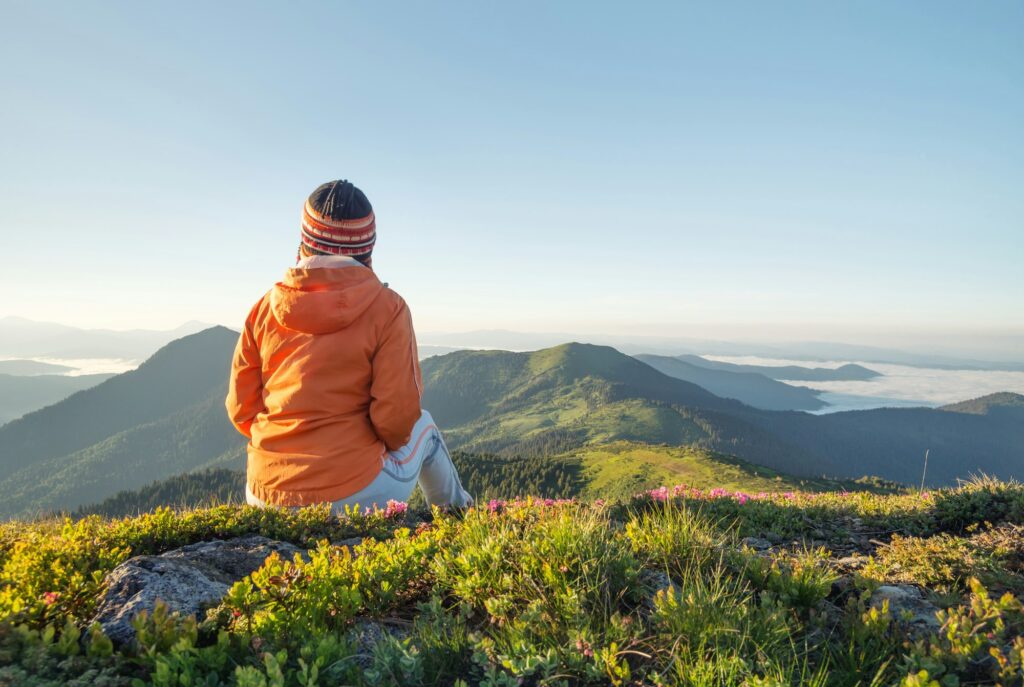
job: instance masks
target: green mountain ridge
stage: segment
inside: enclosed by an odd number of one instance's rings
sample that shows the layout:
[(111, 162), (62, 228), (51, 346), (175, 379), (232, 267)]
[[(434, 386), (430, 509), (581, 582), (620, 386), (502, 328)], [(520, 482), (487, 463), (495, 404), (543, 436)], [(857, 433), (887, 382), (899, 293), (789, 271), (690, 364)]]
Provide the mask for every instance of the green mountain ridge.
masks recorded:
[[(796, 480), (874, 476), (906, 483), (919, 483), (924, 452), (931, 449), (927, 484), (940, 486), (981, 471), (1003, 478), (1024, 477), (1024, 423), (1013, 396), (971, 402), (985, 413), (913, 408), (847, 412), (821, 416), (761, 410), (666, 375), (636, 359), (604, 346), (568, 344), (530, 353), (463, 350), (424, 360), (425, 404), (455, 449), (500, 460), (538, 461), (517, 466), (493, 462), (494, 473), (514, 479), (529, 465), (547, 475), (544, 483), (586, 489), (589, 484), (627, 485), (675, 477), (689, 456), (725, 456)], [(225, 328), (214, 328), (170, 343), (136, 370), (118, 376), (0, 428), (0, 517), (71, 509), (184, 473), (219, 467), (242, 468), (245, 442), (229, 424), (222, 407), (230, 357), (238, 334)], [(638, 448), (613, 452), (605, 447), (617, 444)], [(543, 460), (559, 463), (541, 471)]]
[(730, 455), (795, 476), (851, 478), (870, 475), (906, 483), (920, 482), (924, 451), (931, 450), (927, 480), (930, 485), (950, 484), (980, 471), (1003, 478), (1024, 478), (1024, 423), (1005, 413), (973, 415), (918, 408), (842, 412), (819, 416), (798, 412), (767, 411), (718, 397), (692, 384), (671, 378), (609, 347), (570, 344), (532, 353), (461, 351), (423, 361), (426, 386), (424, 401), (455, 447), (472, 451), (528, 455), (561, 453), (579, 446), (618, 440), (689, 445)]
[(70, 509), (105, 498), (122, 489), (131, 489), (187, 471), (228, 464), (243, 466), (244, 442), (227, 420), (223, 408), (230, 358), (238, 334), (220, 326), (171, 342), (135, 370), (123, 374), (0, 427), (0, 488), (6, 496), (0, 503), (0, 517)]

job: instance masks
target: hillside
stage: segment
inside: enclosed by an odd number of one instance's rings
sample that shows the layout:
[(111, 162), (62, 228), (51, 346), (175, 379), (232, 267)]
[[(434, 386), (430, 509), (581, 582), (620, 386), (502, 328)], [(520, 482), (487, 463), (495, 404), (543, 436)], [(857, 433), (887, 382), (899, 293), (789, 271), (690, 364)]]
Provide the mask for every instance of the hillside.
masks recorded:
[(395, 504), (384, 511), (337, 517), (324, 508), (264, 510), (234, 505), (179, 511), (163, 509), (124, 519), (49, 520), (0, 524), (0, 685), (107, 685), (114, 687), (179, 685), (396, 687), (530, 685), (564, 686), (717, 685), (837, 687), (1024, 684), (1024, 525), (1024, 487), (985, 479), (956, 489), (886, 495), (794, 492), (748, 493), (667, 485), (630, 498), (565, 501), (537, 499), (495, 500), (461, 513), (420, 513)]
[(0, 426), (33, 411), (53, 404), (81, 390), (93, 387), (112, 377), (111, 374), (68, 376), (53, 374), (37, 374), (29, 375), (0, 374)]
[[(462, 351), (422, 361), (425, 389), (423, 402), (443, 429), (451, 446), (469, 451), (525, 456), (554, 455), (581, 445), (621, 440), (678, 445), (706, 445), (724, 430), (711, 419), (717, 414), (742, 412), (747, 406), (719, 397), (691, 383), (666, 376), (646, 364), (607, 347), (573, 343), (529, 353), (494, 351)], [(753, 438), (764, 443), (766, 452), (786, 453), (789, 449), (741, 419), (730, 415), (726, 432), (739, 445)]]
[(105, 498), (123, 489), (136, 488), (189, 470), (226, 464), (241, 465), (244, 442), (231, 426), (223, 410), (230, 354), (238, 334), (219, 326), (170, 343), (135, 370), (113, 378), (0, 428), (0, 488), (6, 496), (0, 504), (0, 517), (58, 509), (70, 509)]
[(753, 407), (768, 410), (817, 410), (826, 406), (814, 390), (792, 386), (755, 372), (733, 371), (699, 366), (675, 357), (640, 354), (636, 358), (669, 376), (696, 384), (721, 397), (735, 399)]
[(111, 517), (131, 516), (153, 510), (159, 507), (192, 508), (217, 504), (240, 503), (244, 501), (245, 478), (243, 471), (221, 468), (214, 468), (183, 474), (155, 481), (137, 490), (124, 490), (95, 504), (78, 508), (75, 512), (76, 516), (95, 514)]
[(555, 455), (582, 446), (619, 440), (694, 446), (729, 455), (799, 477), (857, 478), (867, 474), (905, 483), (919, 483), (924, 452), (931, 449), (927, 484), (944, 485), (980, 472), (1005, 478), (1024, 477), (1024, 424), (1012, 413), (967, 414), (920, 408), (841, 412), (820, 416), (797, 412), (769, 412), (716, 396), (692, 384), (669, 377), (608, 347), (571, 344), (532, 353), (462, 351), (423, 361), (426, 389), (424, 401), (455, 446), (474, 451), (524, 455)]
[(835, 368), (806, 367), (793, 365), (778, 366), (738, 364), (711, 360), (695, 355), (679, 355), (676, 359), (695, 366), (713, 370), (759, 374), (775, 380), (806, 381), (864, 381), (880, 376), (878, 372), (856, 364), (845, 364)]
[(1024, 420), (1024, 395), (1007, 392), (992, 394), (969, 400), (944, 406), (939, 409), (951, 412), (985, 415), (991, 412), (1010, 412), (1019, 413)]
[[(702, 489), (720, 488), (751, 493), (800, 490), (808, 492), (849, 491), (895, 492), (901, 489), (900, 485), (869, 481), (800, 479), (731, 457), (692, 447), (659, 445), (621, 441), (575, 449), (559, 455), (526, 457), (482, 454), (453, 451), (452, 457), (464, 486), (479, 501), (514, 498), (524, 493), (545, 498), (623, 498), (666, 484), (683, 484)], [(240, 503), (244, 498), (244, 473), (236, 469), (216, 468), (182, 474), (156, 481), (138, 489), (121, 491), (101, 502), (77, 508), (76, 515), (95, 513), (111, 516), (133, 515), (159, 506), (192, 507), (222, 503)], [(416, 491), (411, 499), (414, 504), (423, 505), (422, 493)]]

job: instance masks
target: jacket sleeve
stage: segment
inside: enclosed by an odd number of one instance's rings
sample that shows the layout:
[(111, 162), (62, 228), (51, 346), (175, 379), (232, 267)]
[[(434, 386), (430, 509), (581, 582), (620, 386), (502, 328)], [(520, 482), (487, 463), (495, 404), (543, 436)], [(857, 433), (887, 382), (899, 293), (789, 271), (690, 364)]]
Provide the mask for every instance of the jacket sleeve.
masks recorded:
[(399, 311), (386, 327), (372, 362), (370, 419), (377, 435), (385, 444), (388, 450), (395, 450), (405, 445), (410, 439), (412, 430), (421, 413), (422, 378), (418, 360), (417, 346), (410, 311), (403, 301)]
[(255, 307), (247, 320), (236, 346), (232, 362), (226, 406), (229, 418), (240, 433), (251, 438), (251, 425), (258, 413), (264, 410), (263, 399), (263, 385), (260, 353), (251, 328)]

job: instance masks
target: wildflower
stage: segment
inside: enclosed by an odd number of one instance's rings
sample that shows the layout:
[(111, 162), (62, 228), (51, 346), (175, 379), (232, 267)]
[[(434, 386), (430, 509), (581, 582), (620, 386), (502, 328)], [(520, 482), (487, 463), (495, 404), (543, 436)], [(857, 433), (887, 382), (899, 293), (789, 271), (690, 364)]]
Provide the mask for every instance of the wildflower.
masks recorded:
[(55, 604), (59, 600), (60, 596), (60, 592), (50, 591), (51, 592), (46, 592), (42, 595), (42, 599), (45, 604), (49, 606)]
[(654, 500), (663, 502), (669, 500), (669, 495), (667, 487), (662, 486), (661, 488), (650, 490), (648, 493)]
[(405, 514), (408, 509), (408, 503), (391, 500), (389, 500), (384, 511), (384, 517), (389, 519), (393, 518), (397, 518)]

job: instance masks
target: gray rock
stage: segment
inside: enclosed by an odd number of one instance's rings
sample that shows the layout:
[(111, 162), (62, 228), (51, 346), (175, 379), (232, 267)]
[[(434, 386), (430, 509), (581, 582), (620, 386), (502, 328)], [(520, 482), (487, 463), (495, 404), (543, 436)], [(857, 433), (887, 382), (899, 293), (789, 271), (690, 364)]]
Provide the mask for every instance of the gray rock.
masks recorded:
[(190, 545), (155, 556), (136, 556), (116, 567), (106, 577), (106, 590), (91, 621), (99, 622), (105, 632), (116, 645), (131, 641), (135, 635), (131, 620), (143, 611), (152, 612), (160, 600), (172, 611), (198, 616), (207, 608), (219, 603), (232, 584), (258, 569), (273, 551), (287, 559), (302, 551), (293, 545), (259, 536), (250, 536), (225, 541), (217, 540)]
[(869, 604), (874, 608), (880, 608), (884, 601), (888, 600), (890, 614), (894, 622), (906, 632), (912, 639), (918, 639), (939, 631), (941, 624), (936, 616), (938, 607), (925, 599), (919, 589), (911, 585), (901, 584), (897, 585), (884, 585), (875, 590)]
[(644, 606), (650, 610), (654, 609), (654, 601), (658, 593), (662, 591), (667, 592), (674, 585), (669, 575), (662, 571), (648, 569), (644, 569), (639, 572), (638, 579), (639, 583), (644, 587), (646, 593), (643, 602)]
[(758, 551), (763, 551), (771, 548), (772, 542), (767, 539), (749, 536), (751, 537), (746, 537), (741, 540), (742, 545)]
[(390, 638), (401, 640), (406, 638), (410, 633), (408, 629), (365, 618), (357, 618), (350, 630), (350, 637), (355, 645), (355, 662), (360, 668), (365, 669), (372, 667), (374, 663), (374, 651), (377, 645)]

